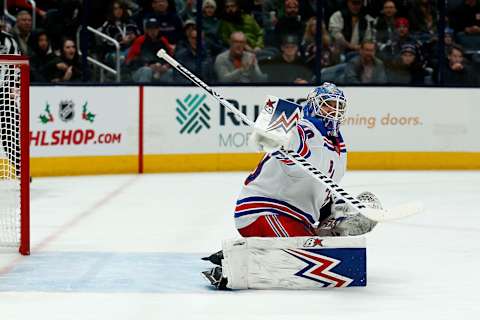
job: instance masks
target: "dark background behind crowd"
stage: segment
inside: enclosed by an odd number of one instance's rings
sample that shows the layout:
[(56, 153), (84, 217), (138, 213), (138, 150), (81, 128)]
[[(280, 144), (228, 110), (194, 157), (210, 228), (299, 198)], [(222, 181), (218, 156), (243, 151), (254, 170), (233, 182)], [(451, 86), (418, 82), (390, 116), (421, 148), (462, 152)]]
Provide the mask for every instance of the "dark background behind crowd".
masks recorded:
[(368, 84), (478, 86), (480, 65), (480, 0), (450, 0), (443, 2), (432, 0), (231, 0), (35, 0), (35, 9), (29, 0), (5, 0), (0, 28), (15, 37), (23, 53), (31, 59), (31, 82), (47, 83), (68, 82), (111, 82), (115, 81), (147, 83), (188, 83), (188, 81), (155, 55), (162, 47), (184, 65), (210, 83), (246, 83), (311, 84), (323, 81), (333, 81), (339, 84)]

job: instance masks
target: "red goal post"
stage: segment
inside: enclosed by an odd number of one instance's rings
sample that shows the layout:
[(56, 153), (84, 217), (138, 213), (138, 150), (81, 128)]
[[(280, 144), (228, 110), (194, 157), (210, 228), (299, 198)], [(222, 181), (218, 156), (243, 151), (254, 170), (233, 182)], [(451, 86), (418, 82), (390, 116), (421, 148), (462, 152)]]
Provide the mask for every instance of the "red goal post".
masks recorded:
[(21, 254), (27, 256), (30, 252), (30, 179), (29, 148), (30, 143), (29, 120), (29, 93), (30, 77), (29, 62), (27, 57), (12, 55), (0, 55), (0, 182), (0, 247), (18, 247)]

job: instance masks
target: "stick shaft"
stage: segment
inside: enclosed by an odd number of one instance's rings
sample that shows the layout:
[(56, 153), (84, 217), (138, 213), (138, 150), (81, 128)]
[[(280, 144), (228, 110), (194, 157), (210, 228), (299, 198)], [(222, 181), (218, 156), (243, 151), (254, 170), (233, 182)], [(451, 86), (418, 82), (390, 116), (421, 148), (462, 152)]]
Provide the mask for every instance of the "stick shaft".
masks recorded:
[(168, 62), (174, 68), (185, 76), (195, 84), (200, 87), (204, 89), (209, 95), (218, 101), (232, 112), (251, 127), (254, 127), (254, 122), (247, 118), (246, 115), (236, 108), (222, 96), (205, 83), (177, 61), (169, 55), (162, 49), (159, 52), (158, 56)]

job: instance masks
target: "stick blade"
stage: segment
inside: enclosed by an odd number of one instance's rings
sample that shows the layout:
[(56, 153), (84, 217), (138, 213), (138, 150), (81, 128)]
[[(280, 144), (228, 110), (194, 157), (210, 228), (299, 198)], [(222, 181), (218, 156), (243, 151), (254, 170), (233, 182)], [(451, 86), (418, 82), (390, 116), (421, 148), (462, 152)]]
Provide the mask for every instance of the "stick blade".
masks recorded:
[(372, 220), (379, 222), (391, 221), (401, 219), (421, 212), (425, 209), (423, 203), (419, 202), (412, 202), (405, 204), (389, 209), (380, 210), (376, 209), (369, 208), (362, 210), (361, 214)]

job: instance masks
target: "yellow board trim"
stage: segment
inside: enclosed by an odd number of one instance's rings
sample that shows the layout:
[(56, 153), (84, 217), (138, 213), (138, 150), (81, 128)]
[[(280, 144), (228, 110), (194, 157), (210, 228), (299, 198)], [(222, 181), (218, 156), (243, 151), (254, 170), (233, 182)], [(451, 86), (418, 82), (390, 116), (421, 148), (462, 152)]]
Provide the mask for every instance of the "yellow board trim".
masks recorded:
[(158, 172), (193, 172), (216, 171), (248, 171), (253, 169), (258, 163), (263, 156), (263, 154), (256, 153), (248, 154), (233, 153), (231, 154), (182, 154), (160, 155), (144, 155), (144, 171), (149, 173)]
[(480, 169), (480, 152), (350, 152), (348, 155), (348, 169), (353, 170), (476, 170)]
[(44, 158), (32, 158), (30, 162), (31, 175), (35, 177), (38, 176), (54, 176), (77, 175), (104, 174), (137, 173), (138, 171), (138, 156), (103, 156), (81, 157), (66, 157)]
[[(350, 152), (348, 155), (348, 170), (463, 170), (480, 169), (480, 152)], [(210, 171), (249, 171), (254, 169), (264, 154), (183, 154), (161, 155), (148, 155), (144, 157), (145, 172), (187, 172)]]
[[(348, 157), (348, 170), (480, 170), (480, 152), (349, 152)], [(182, 154), (144, 155), (144, 172), (149, 173), (174, 172), (236, 171), (250, 171), (254, 169), (264, 154), (256, 153), (241, 154), (235, 153), (227, 154)], [(138, 173), (138, 156), (106, 156), (84, 157), (31, 158), (31, 176), (52, 176), (73, 175)]]

